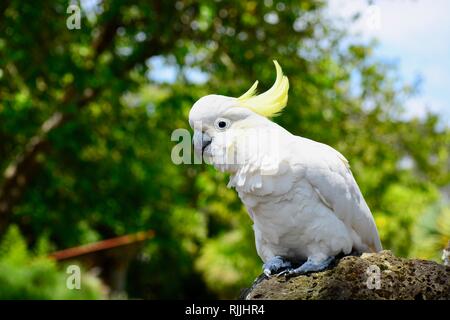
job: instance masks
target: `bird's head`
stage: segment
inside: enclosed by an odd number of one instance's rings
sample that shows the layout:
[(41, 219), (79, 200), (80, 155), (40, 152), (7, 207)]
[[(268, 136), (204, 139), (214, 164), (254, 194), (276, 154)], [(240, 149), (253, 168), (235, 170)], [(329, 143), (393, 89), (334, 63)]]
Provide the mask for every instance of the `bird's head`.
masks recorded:
[[(267, 91), (257, 96), (256, 91), (258, 81), (245, 93), (237, 98), (218, 95), (208, 95), (201, 98), (194, 104), (189, 113), (189, 121), (190, 125), (194, 131), (194, 148), (197, 154), (203, 155), (208, 159), (212, 160), (213, 164), (217, 163), (219, 158), (228, 157), (235, 154), (238, 149), (236, 143), (251, 135), (254, 143), (254, 136), (258, 129), (263, 131), (270, 127), (272, 123), (268, 118), (275, 116), (280, 113), (287, 103), (289, 84), (287, 77), (283, 75), (281, 68), (275, 60), (274, 62), (276, 69), (276, 80), (272, 87)], [(222, 170), (231, 170), (232, 166), (221, 167)]]

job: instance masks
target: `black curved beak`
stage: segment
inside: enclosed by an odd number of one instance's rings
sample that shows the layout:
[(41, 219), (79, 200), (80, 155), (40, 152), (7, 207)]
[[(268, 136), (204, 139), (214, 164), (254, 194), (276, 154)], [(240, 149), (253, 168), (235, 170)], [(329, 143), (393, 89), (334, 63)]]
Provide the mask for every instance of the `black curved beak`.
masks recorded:
[(212, 140), (212, 138), (205, 132), (196, 131), (195, 130), (193, 139), (194, 149), (203, 153), (206, 148), (207, 147), (211, 144)]

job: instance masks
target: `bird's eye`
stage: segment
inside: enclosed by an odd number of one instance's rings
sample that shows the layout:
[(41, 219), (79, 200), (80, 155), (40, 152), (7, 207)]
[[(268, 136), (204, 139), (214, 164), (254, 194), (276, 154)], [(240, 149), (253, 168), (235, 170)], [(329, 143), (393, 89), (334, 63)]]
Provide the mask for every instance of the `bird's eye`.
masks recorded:
[(227, 119), (222, 118), (218, 118), (215, 122), (215, 127), (219, 130), (224, 130), (228, 128), (230, 126), (231, 122)]

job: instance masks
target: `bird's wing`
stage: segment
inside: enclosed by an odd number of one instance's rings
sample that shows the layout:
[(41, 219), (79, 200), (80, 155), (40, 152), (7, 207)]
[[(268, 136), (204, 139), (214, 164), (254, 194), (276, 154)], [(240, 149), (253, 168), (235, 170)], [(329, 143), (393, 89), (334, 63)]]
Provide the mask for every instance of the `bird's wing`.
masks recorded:
[(302, 138), (300, 150), (302, 154), (302, 164), (305, 178), (309, 181), (323, 203), (331, 209), (336, 215), (347, 227), (351, 227), (356, 234), (361, 238), (363, 244), (367, 246), (367, 250), (378, 251), (382, 250), (382, 248), (377, 229), (372, 215), (350, 170), (350, 166), (344, 156), (330, 146)]

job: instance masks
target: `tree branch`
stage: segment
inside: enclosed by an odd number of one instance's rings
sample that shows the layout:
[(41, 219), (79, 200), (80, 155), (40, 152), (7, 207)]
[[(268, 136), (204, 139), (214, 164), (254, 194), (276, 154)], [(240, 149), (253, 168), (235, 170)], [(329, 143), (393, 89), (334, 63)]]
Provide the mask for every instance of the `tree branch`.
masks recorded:
[[(44, 122), (41, 126), (38, 133), (29, 140), (25, 147), (23, 152), (16, 157), (7, 167), (3, 175), (4, 178), (0, 186), (0, 234), (4, 231), (8, 224), (13, 207), (19, 202), (31, 180), (35, 176), (39, 169), (42, 161), (40, 155), (45, 155), (50, 149), (50, 144), (48, 137), (50, 133), (67, 123), (72, 118), (73, 114), (57, 111)], [(122, 75), (130, 70), (138, 64), (143, 62), (148, 58), (155, 55), (163, 53), (171, 47), (174, 43), (161, 43), (158, 38), (152, 37), (140, 45), (136, 52), (126, 60), (120, 63), (115, 62), (111, 64), (116, 76)], [(103, 29), (98, 38), (93, 41), (92, 46), (94, 50), (93, 56), (95, 61), (114, 41), (117, 29), (120, 25), (120, 20), (116, 17), (112, 17)], [(77, 98), (74, 86), (70, 86), (67, 90), (60, 104), (62, 105), (75, 104), (79, 110), (86, 106), (97, 96), (101, 93), (100, 89), (85, 88), (82, 97)]]
[[(32, 137), (25, 146), (24, 150), (9, 164), (3, 174), (3, 180), (0, 186), (0, 234), (5, 230), (13, 208), (21, 199), (25, 191), (27, 186), (37, 172), (41, 163), (39, 155), (47, 153), (50, 149), (50, 144), (48, 138), (49, 133), (62, 126), (71, 118), (71, 114), (56, 111), (42, 124), (37, 134)], [(82, 96), (77, 99), (77, 95), (74, 86), (69, 86), (59, 104), (64, 105), (75, 103), (79, 110), (84, 107), (98, 95), (99, 91), (88, 88), (84, 91)], [(96, 50), (94, 55), (96, 58), (105, 50), (110, 46), (114, 39), (114, 36), (119, 25), (116, 19), (112, 19), (113, 22), (108, 23), (99, 37), (94, 41), (93, 46)]]
[(4, 15), (7, 9), (11, 3), (11, 0), (2, 0), (0, 3), (0, 18), (4, 18)]
[[(40, 127), (39, 132), (30, 139), (26, 145), (23, 152), (17, 156), (7, 167), (3, 175), (4, 180), (0, 188), (0, 234), (6, 228), (11, 211), (14, 205), (19, 202), (26, 189), (27, 185), (37, 172), (42, 161), (38, 156), (47, 153), (50, 149), (50, 144), (48, 138), (49, 134), (69, 121), (72, 115), (69, 113), (63, 113), (57, 110)], [(99, 92), (89, 89), (84, 92), (82, 97), (77, 100), (76, 104), (79, 110), (95, 99)], [(75, 88), (69, 87), (61, 102), (62, 105), (66, 105), (75, 99)]]

